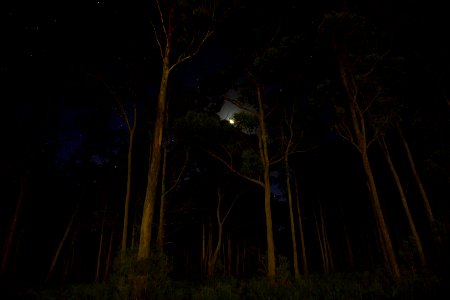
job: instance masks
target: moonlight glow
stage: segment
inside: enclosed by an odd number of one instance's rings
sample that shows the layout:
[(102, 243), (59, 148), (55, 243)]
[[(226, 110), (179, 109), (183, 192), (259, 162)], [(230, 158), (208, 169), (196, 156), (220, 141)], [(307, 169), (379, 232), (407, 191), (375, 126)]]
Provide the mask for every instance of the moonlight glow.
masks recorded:
[(230, 119), (228, 120), (230, 124), (234, 124), (235, 123), (234, 119)]

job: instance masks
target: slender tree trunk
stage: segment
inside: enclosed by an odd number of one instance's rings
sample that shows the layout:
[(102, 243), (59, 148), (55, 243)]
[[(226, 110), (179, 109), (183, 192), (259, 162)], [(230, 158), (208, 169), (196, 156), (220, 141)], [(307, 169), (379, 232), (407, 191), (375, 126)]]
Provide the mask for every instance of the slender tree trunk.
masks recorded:
[(322, 225), (324, 241), (325, 248), (327, 255), (327, 259), (329, 272), (334, 272), (334, 266), (333, 253), (331, 249), (331, 245), (329, 240), (328, 233), (325, 222), (322, 214)]
[(165, 213), (166, 191), (166, 171), (167, 153), (167, 149), (164, 145), (163, 156), (161, 183), (161, 196), (159, 212), (159, 220), (157, 238), (156, 242), (158, 251), (163, 252), (164, 250), (164, 246), (165, 224)]
[(78, 205), (77, 207), (72, 215), (64, 234), (60, 242), (52, 261), (47, 274), (46, 281), (47, 283), (51, 277), (53, 273), (58, 259), (63, 246), (66, 239), (72, 227), (76, 215), (78, 211)]
[(203, 275), (206, 269), (207, 262), (206, 253), (206, 231), (204, 222), (202, 225), (202, 236), (201, 261), (201, 272)]
[(238, 243), (236, 243), (236, 253), (235, 270), (235, 277), (238, 278), (239, 278), (240, 272), (239, 268), (240, 264), (240, 248)]
[(220, 207), (218, 204), (217, 211), (217, 215), (218, 235), (218, 239), (216, 245), (216, 246), (212, 255), (209, 259), (208, 262), (208, 269), (207, 276), (208, 278), (212, 278), (214, 276), (216, 263), (222, 246), (223, 225), (220, 218), (220, 214), (219, 209), (220, 211)]
[(290, 220), (291, 234), (291, 238), (293, 255), (294, 273), (295, 279), (299, 279), (300, 278), (298, 258), (297, 248), (296, 233), (294, 218), (293, 207), (292, 191), (291, 186), (288, 165), (288, 156), (286, 152), (285, 154), (285, 158), (286, 178), (286, 184), (288, 196), (289, 210)]
[(108, 254), (106, 260), (104, 275), (103, 281), (106, 281), (109, 275), (110, 268), (112, 259), (112, 255), (113, 251), (112, 252), (113, 247), (114, 235), (114, 231), (111, 230), (109, 244), (108, 250)]
[(400, 280), (400, 272), (399, 268), (388, 230), (381, 207), (377, 189), (369, 159), (368, 152), (368, 148), (372, 140), (368, 139), (364, 112), (358, 104), (358, 87), (353, 76), (349, 71), (346, 66), (343, 58), (339, 62), (339, 67), (340, 77), (349, 102), (348, 103), (350, 118), (350, 123), (346, 138), (357, 148), (361, 156), (364, 171), (366, 175), (370, 194), (371, 194), (372, 206), (374, 210), (376, 222), (382, 241), (382, 245), (386, 253), (384, 256), (386, 266), (391, 272), (393, 277), (396, 281)]
[(246, 267), (247, 251), (246, 242), (244, 241), (243, 251), (242, 260), (242, 275), (245, 276), (246, 274), (246, 269), (247, 271)]
[(421, 240), (416, 229), (416, 227), (410, 211), (409, 207), (404, 190), (397, 172), (393, 164), (387, 145), (383, 136), (379, 140), (380, 145), (382, 149), (390, 170), (393, 176), (399, 193), (403, 208), (407, 217), (408, 222), (411, 232), (413, 238), (415, 242), (420, 261), (422, 267), (425, 268), (427, 264)]
[(72, 239), (70, 249), (68, 252), (67, 257), (65, 260), (65, 265), (63, 273), (61, 277), (63, 282), (65, 282), (67, 278), (69, 273), (71, 273), (72, 268), (73, 266), (75, 255), (75, 242), (77, 233), (75, 231), (72, 236)]
[(101, 228), (100, 235), (98, 251), (97, 258), (97, 262), (95, 278), (94, 282), (98, 283), (100, 275), (101, 260), (103, 245), (104, 231), (106, 216), (106, 206), (103, 215)]
[(347, 226), (345, 220), (345, 218), (342, 207), (341, 205), (341, 217), (343, 225), (343, 232), (346, 244), (347, 252), (347, 256), (348, 260), (347, 261), (349, 269), (352, 270), (354, 269), (354, 263), (353, 252), (351, 243)]
[[(214, 276), (217, 260), (219, 256), (220, 250), (222, 246), (223, 234), (223, 225), (227, 218), (230, 212), (234, 205), (234, 201), (231, 205), (223, 217), (221, 215), (221, 207), (222, 199), (223, 195), (221, 194), (220, 189), (217, 192), (217, 196), (218, 198), (216, 210), (217, 230), (217, 240), (215, 248), (213, 252), (208, 256), (207, 271), (207, 277), (211, 278)], [(228, 272), (231, 273), (231, 244), (228, 238), (228, 255), (229, 261), (228, 263)], [(212, 251), (212, 225), (210, 232), (211, 234), (210, 239), (211, 245), (210, 247)], [(227, 266), (227, 264), (224, 264), (224, 267)]]
[(19, 196), (17, 201), (15, 210), (13, 218), (11, 222), (7, 237), (4, 244), (0, 272), (0, 274), (6, 274), (8, 267), (8, 263), (10, 258), (14, 237), (16, 234), (19, 217), (21, 213), (24, 200), (25, 190), (27, 187), (27, 179), (25, 174), (21, 179)]
[[(129, 124), (129, 141), (127, 159), (127, 181), (126, 194), (124, 208), (123, 230), (122, 234), (121, 249), (121, 255), (124, 255), (127, 249), (128, 226), (129, 222), (129, 209), (131, 194), (131, 187), (132, 165), (132, 154), (133, 150), (134, 136), (137, 120), (136, 106), (135, 108), (134, 106), (133, 123), (132, 127)], [(126, 119), (126, 114), (125, 117)]]
[(138, 254), (138, 259), (145, 259), (149, 257), (150, 253), (152, 226), (154, 214), (154, 209), (158, 183), (160, 178), (159, 174), (161, 162), (161, 151), (163, 132), (165, 111), (166, 109), (166, 98), (167, 88), (170, 71), (169, 58), (170, 50), (170, 46), (167, 44), (165, 55), (163, 59), (163, 66), (159, 93), (157, 110), (151, 152), (150, 164), (148, 174), (147, 186), (140, 231), (140, 236)]
[(376, 185), (368, 158), (367, 153), (363, 153), (363, 165), (368, 181), (369, 190), (371, 194), (372, 204), (374, 210), (378, 228), (382, 242), (382, 246), (385, 250), (385, 254), (384, 257), (388, 268), (392, 273), (394, 279), (399, 281), (401, 274), (400, 276), (400, 271), (395, 254), (390, 236), (384, 217), (378, 196)]
[(268, 263), (268, 277), (270, 281), (274, 282), (276, 273), (276, 261), (272, 219), (271, 202), (270, 168), (268, 149), (267, 132), (265, 122), (265, 118), (263, 106), (261, 86), (256, 83), (258, 106), (258, 120), (260, 132), (259, 133), (259, 144), (260, 156), (263, 167), (264, 197), (265, 216), (266, 226), (266, 231)]
[(328, 234), (326, 228), (325, 219), (324, 219), (322, 207), (320, 207), (319, 210), (320, 224), (318, 224), (317, 217), (316, 218), (316, 226), (318, 234), (319, 243), (321, 251), (324, 270), (324, 273), (328, 274), (334, 270), (334, 266), (330, 244), (328, 238)]
[(319, 245), (322, 261), (323, 270), (325, 274), (329, 273), (328, 257), (327, 256), (324, 240), (322, 229), (322, 228), (319, 224), (316, 214), (314, 214), (316, 226), (317, 235), (319, 243)]
[(299, 221), (299, 226), (301, 245), (302, 252), (303, 270), (304, 274), (307, 275), (308, 273), (308, 266), (306, 252), (305, 241), (304, 236), (304, 232), (301, 214), (300, 203), (299, 199), (300, 197), (298, 189), (298, 181), (296, 177), (295, 179), (296, 199), (297, 209), (297, 213)]
[(435, 231), (435, 220), (428, 196), (426, 192), (421, 179), (419, 175), (413, 158), (407, 141), (406, 140), (399, 124), (397, 124), (397, 130), (401, 141), (404, 147), (411, 170), (415, 179), (421, 195), (426, 212), (427, 217), (430, 228), (433, 230), (433, 235), (435, 240), (440, 247), (442, 243), (440, 235)]

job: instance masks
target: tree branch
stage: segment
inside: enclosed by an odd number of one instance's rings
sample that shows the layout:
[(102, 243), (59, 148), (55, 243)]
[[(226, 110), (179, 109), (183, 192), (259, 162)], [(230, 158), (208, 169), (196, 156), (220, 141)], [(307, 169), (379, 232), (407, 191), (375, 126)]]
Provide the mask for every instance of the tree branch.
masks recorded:
[(181, 169), (179, 173), (177, 178), (172, 186), (163, 193), (163, 196), (165, 196), (173, 190), (178, 184), (185, 169), (186, 169), (189, 158), (189, 149), (187, 149), (186, 152), (185, 160)]
[(222, 158), (208, 150), (203, 148), (203, 150), (209, 154), (211, 156), (219, 161), (224, 165), (232, 172), (239, 176), (264, 188), (265, 184), (261, 181), (245, 175), (240, 172), (233, 167), (232, 165), (227, 162)]

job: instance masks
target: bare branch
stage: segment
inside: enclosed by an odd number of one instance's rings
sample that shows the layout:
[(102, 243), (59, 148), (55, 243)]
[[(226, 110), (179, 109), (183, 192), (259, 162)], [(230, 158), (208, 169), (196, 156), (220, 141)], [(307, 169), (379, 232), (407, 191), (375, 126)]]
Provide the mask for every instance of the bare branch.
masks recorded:
[(237, 199), (237, 196), (233, 201), (225, 215), (222, 220), (222, 222), (223, 224), (226, 220), (228, 216), (235, 204)]
[(203, 148), (203, 150), (226, 166), (229, 170), (242, 178), (243, 178), (256, 184), (264, 188), (264, 183), (260, 180), (255, 179), (251, 177), (245, 175), (240, 172), (234, 168), (231, 164), (227, 162), (222, 158), (208, 150)]
[(389, 49), (374, 62), (370, 70), (365, 73), (360, 76), (362, 77), (366, 77), (368, 76), (374, 71), (378, 64), (380, 62), (390, 53), (391, 49)]
[(156, 39), (160, 52), (161, 58), (165, 57), (164, 56), (164, 53), (160, 40), (159, 36), (158, 36), (156, 28), (153, 22), (151, 22), (153, 30), (155, 35), (155, 39)]
[(186, 168), (188, 163), (189, 157), (189, 149), (187, 149), (186, 152), (185, 160), (181, 169), (179, 173), (177, 178), (172, 186), (163, 193), (163, 196), (165, 196), (173, 190), (177, 186), (180, 181), (181, 177), (184, 173), (184, 171)]
[(203, 45), (206, 41), (214, 32), (212, 29), (209, 29), (205, 34), (205, 35), (199, 43), (194, 51), (189, 54), (181, 55), (179, 56), (177, 61), (169, 68), (169, 72), (170, 71), (177, 66), (177, 65), (182, 63), (193, 58), (193, 57), (197, 55)]
[[(159, 0), (155, 0), (156, 4), (157, 4), (158, 12), (159, 12), (160, 20), (163, 32), (166, 39), (166, 45), (168, 45), (168, 35), (165, 26), (164, 19), (160, 4)], [(159, 44), (159, 41), (158, 42)]]

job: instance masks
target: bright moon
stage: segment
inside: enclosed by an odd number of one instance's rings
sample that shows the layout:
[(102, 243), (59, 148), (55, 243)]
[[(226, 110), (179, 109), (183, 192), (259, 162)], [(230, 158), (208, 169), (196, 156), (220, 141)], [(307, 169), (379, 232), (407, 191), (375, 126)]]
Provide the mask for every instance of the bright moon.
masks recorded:
[(230, 124), (234, 124), (236, 122), (232, 119), (230, 119), (228, 120)]

